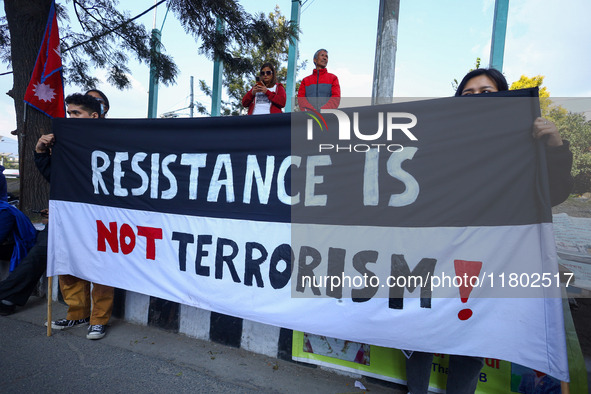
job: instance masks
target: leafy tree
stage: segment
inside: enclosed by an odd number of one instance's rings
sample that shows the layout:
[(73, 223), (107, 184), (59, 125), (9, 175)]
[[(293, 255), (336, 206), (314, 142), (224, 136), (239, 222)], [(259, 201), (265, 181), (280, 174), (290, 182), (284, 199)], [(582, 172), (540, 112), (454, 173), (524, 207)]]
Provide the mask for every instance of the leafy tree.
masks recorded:
[(562, 107), (554, 105), (550, 98), (550, 93), (546, 87), (542, 86), (545, 77), (541, 75), (536, 76), (531, 78), (524, 75), (522, 75), (519, 80), (512, 83), (509, 89), (513, 90), (539, 87), (540, 107), (542, 116), (549, 119), (558, 124), (561, 118), (567, 115), (568, 111)]
[(570, 149), (573, 154), (573, 163), (572, 174), (575, 180), (575, 188), (573, 192), (578, 193), (591, 192), (591, 123), (587, 122), (583, 114), (569, 112), (561, 117), (556, 123), (562, 137), (570, 142)]
[[(222, 101), (221, 115), (232, 116), (244, 114), (248, 111), (241, 103), (244, 96), (252, 87), (260, 70), (260, 66), (266, 62), (272, 63), (276, 67), (277, 81), (285, 85), (287, 77), (287, 65), (289, 46), (289, 37), (279, 34), (289, 25), (289, 21), (281, 13), (280, 7), (276, 6), (274, 10), (265, 17), (264, 13), (259, 14), (258, 19), (263, 20), (273, 29), (271, 33), (275, 38), (267, 48), (262, 41), (248, 48), (244, 47), (237, 47), (232, 52), (233, 58), (246, 60), (252, 67), (241, 73), (236, 73), (224, 64), (223, 75), (223, 84), (230, 99)], [(212, 90), (204, 81), (200, 79), (200, 88), (209, 98), (212, 94)], [(206, 108), (198, 104), (198, 111), (208, 115)], [(307, 61), (303, 61), (297, 68), (305, 67)]]
[(571, 174), (575, 179), (575, 192), (581, 192), (590, 191), (591, 167), (591, 124), (587, 122), (582, 114), (569, 112), (563, 107), (558, 105), (554, 105), (550, 97), (550, 92), (542, 85), (545, 77), (541, 75), (529, 78), (523, 74), (519, 80), (511, 84), (510, 88), (511, 90), (535, 87), (539, 87), (540, 105), (542, 116), (553, 121), (556, 125), (562, 138), (570, 141), (570, 149), (573, 154), (573, 165)]
[[(172, 58), (162, 50), (159, 55), (150, 52), (150, 35), (143, 25), (135, 23), (127, 12), (119, 9), (117, 0), (65, 0), (55, 6), (59, 21), (65, 81), (85, 89), (93, 87), (99, 82), (92, 73), (96, 68), (106, 70), (108, 82), (119, 88), (130, 87), (128, 62), (131, 56), (141, 63), (148, 64), (152, 61), (159, 81), (165, 84), (174, 83), (178, 71)], [(27, 111), (27, 124), (23, 122), (24, 109), (23, 97), (31, 75), (45, 28), (52, 0), (4, 0), (5, 17), (0, 22), (0, 60), (12, 63), (14, 86), (8, 93), (15, 101), (19, 141), (21, 185), (21, 209), (26, 212), (32, 208), (43, 208), (47, 205), (48, 186), (34, 167), (32, 153), (40, 135), (52, 129), (50, 119), (34, 110)], [(247, 59), (237, 58), (230, 52), (233, 45), (250, 49), (254, 44), (266, 48), (271, 47), (275, 39), (270, 33), (278, 34), (281, 39), (297, 36), (297, 27), (289, 23), (279, 30), (269, 25), (264, 18), (254, 17), (244, 11), (237, 0), (214, 1), (210, 0), (166, 0), (167, 5), (180, 21), (185, 30), (201, 42), (200, 53), (212, 59), (217, 58), (222, 60), (229, 71), (243, 72), (252, 66)], [(217, 17), (225, 21), (226, 29), (216, 32)], [(74, 15), (69, 15), (63, 3), (71, 3)], [(75, 21), (76, 28), (70, 22), (72, 17)]]
[(547, 88), (542, 86), (545, 77), (540, 75), (531, 78), (524, 75), (522, 75), (518, 81), (513, 82), (510, 86), (510, 90), (524, 89), (528, 88), (539, 87), (539, 97), (550, 97), (550, 93)]
[(549, 113), (552, 107), (552, 103), (550, 99), (549, 100), (550, 94), (546, 87), (542, 86), (545, 77), (541, 75), (535, 76), (530, 78), (524, 75), (522, 75), (519, 80), (512, 83), (509, 88), (510, 90), (514, 90), (530, 88), (539, 87), (540, 107), (543, 118), (544, 117), (548, 116)]
[[(564, 119), (569, 113), (566, 109), (559, 105), (553, 105), (551, 99), (547, 99), (550, 103), (546, 108), (542, 108), (542, 116), (554, 122), (558, 126)], [(541, 106), (547, 104), (541, 100)]]

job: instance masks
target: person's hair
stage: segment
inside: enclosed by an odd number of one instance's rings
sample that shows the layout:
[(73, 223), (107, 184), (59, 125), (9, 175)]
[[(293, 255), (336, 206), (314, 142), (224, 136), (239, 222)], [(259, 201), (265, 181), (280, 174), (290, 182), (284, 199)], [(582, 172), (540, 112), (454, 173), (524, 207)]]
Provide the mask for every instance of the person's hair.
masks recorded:
[(100, 112), (98, 114), (104, 117), (108, 112), (110, 108), (109, 100), (108, 99), (106, 95), (101, 91), (97, 89), (90, 89), (84, 94), (88, 94), (87, 95), (92, 92), (96, 92), (102, 99), (104, 102), (105, 108), (106, 106), (104, 113)]
[(507, 81), (501, 72), (493, 68), (480, 68), (474, 70), (470, 72), (463, 78), (456, 91), (455, 96), (461, 96), (464, 89), (469, 80), (470, 80), (481, 75), (485, 75), (491, 79), (495, 84), (498, 91), (504, 91), (509, 90), (509, 87)]
[(327, 53), (328, 55), (328, 51), (326, 49), (320, 48), (322, 49), (318, 49), (315, 53), (313, 57), (313, 62), (315, 63), (316, 60), (319, 54), (319, 52), (323, 51)]
[(268, 63), (265, 63), (261, 66), (260, 71), (261, 71), (265, 68), (270, 68), (273, 73), (273, 77), (270, 82), (270, 85), (266, 87), (271, 87), (275, 85), (277, 82), (277, 78), (276, 71), (272, 63), (266, 62)]
[(68, 105), (73, 104), (81, 107), (81, 109), (87, 112), (91, 115), (95, 112), (100, 115), (101, 113), (101, 105), (99, 101), (94, 97), (86, 94), (76, 93), (70, 95), (66, 97), (65, 102)]

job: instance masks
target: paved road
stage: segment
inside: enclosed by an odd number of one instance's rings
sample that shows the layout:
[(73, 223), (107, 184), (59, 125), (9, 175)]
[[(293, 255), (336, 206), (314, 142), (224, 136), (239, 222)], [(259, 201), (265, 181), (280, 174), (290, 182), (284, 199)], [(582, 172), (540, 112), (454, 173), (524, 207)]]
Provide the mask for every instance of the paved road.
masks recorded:
[[(52, 337), (47, 337), (44, 322), (46, 310), (44, 299), (32, 298), (26, 306), (13, 315), (0, 318), (0, 394), (23, 393), (190, 393), (304, 393), (335, 394), (364, 393), (354, 387), (355, 381), (360, 380), (371, 394), (407, 394), (405, 387), (392, 384), (376, 384), (360, 377), (342, 376), (335, 373), (272, 358), (148, 327), (129, 324), (117, 319), (112, 319), (106, 337), (98, 341), (90, 341), (85, 338), (86, 327), (78, 327), (65, 331), (53, 331)], [(65, 307), (54, 302), (54, 317), (65, 317)]]

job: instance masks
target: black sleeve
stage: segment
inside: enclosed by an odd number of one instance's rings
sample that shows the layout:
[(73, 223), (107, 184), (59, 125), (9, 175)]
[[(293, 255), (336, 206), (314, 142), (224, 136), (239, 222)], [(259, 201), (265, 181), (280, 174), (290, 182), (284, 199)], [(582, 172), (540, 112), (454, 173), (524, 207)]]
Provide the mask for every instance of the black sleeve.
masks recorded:
[(563, 145), (556, 147), (546, 147), (547, 166), (550, 190), (550, 195), (551, 205), (554, 206), (558, 205), (566, 200), (570, 194), (574, 185), (574, 181), (571, 175), (573, 156), (569, 148), (569, 141), (563, 139)]
[(34, 152), (34, 156), (35, 164), (38, 169), (41, 173), (44, 178), (50, 183), (51, 165), (51, 156), (49, 152), (40, 153)]

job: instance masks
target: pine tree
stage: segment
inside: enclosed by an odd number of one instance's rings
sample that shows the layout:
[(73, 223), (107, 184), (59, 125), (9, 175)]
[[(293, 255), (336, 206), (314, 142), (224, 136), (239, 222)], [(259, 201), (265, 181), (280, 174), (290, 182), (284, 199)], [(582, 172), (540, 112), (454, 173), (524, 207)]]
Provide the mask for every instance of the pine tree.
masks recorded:
[[(130, 86), (128, 64), (131, 56), (147, 66), (153, 59), (159, 81), (165, 85), (174, 83), (178, 70), (171, 56), (164, 51), (154, 56), (150, 50), (150, 35), (143, 25), (136, 23), (128, 12), (120, 9), (117, 0), (66, 0), (56, 4), (62, 42), (61, 48), (65, 82), (85, 89), (94, 87), (98, 82), (93, 73), (96, 69), (106, 70), (108, 82), (120, 89)], [(23, 97), (31, 75), (45, 28), (52, 0), (4, 0), (6, 18), (0, 21), (0, 59), (11, 63), (13, 71), (13, 88), (7, 93), (14, 99), (17, 119), (21, 181), (20, 207), (26, 214), (31, 209), (38, 209), (47, 207), (48, 186), (36, 169), (33, 162), (33, 151), (39, 137), (44, 133), (50, 132), (51, 122), (48, 117), (32, 109), (28, 110), (26, 126), (23, 120), (24, 110)], [(237, 0), (163, 0), (174, 15), (178, 18), (185, 30), (201, 43), (200, 52), (209, 58), (222, 60), (227, 70), (232, 73), (243, 73), (252, 66), (248, 59), (236, 58), (232, 52), (234, 46), (252, 48), (254, 44), (263, 48), (271, 48), (277, 38), (297, 37), (297, 27), (288, 22), (279, 32), (263, 18), (246, 13)], [(216, 31), (216, 22), (218, 17), (225, 21), (226, 28), (222, 32)], [(72, 3), (72, 15), (68, 14), (65, 3)]]
[[(264, 45), (261, 36), (252, 47), (240, 47), (232, 52), (233, 57), (245, 60), (250, 66), (242, 72), (236, 72), (224, 64), (223, 77), (223, 84), (230, 99), (222, 102), (221, 114), (225, 116), (232, 116), (244, 114), (247, 112), (241, 103), (244, 96), (253, 86), (262, 64), (269, 62), (275, 66), (278, 82), (285, 85), (287, 77), (287, 65), (290, 37), (282, 33), (289, 25), (289, 21), (281, 13), (280, 7), (276, 6), (275, 10), (266, 16), (262, 13), (257, 16), (259, 20), (271, 26), (273, 39), (270, 46)], [(199, 80), (200, 88), (208, 97), (212, 95), (211, 89), (203, 80)], [(205, 107), (201, 105), (197, 110), (202, 113), (207, 114)], [(303, 61), (297, 68), (305, 67), (307, 61)]]

